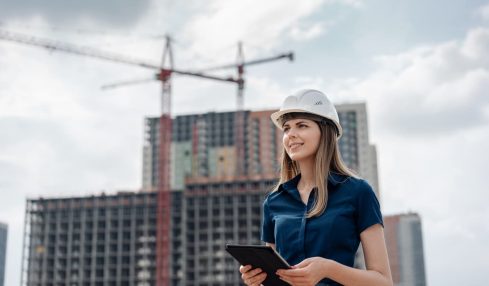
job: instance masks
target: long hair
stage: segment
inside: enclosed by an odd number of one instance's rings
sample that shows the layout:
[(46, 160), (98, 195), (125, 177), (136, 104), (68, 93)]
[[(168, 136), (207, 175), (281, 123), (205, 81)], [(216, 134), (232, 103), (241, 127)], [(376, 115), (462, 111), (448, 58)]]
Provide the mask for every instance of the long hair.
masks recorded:
[[(280, 118), (282, 126), (288, 120), (300, 118), (312, 120), (318, 124), (321, 134), (318, 149), (315, 155), (315, 181), (317, 189), (317, 194), (312, 209), (308, 212), (307, 217), (311, 217), (320, 216), (326, 208), (328, 200), (328, 187), (327, 183), (328, 177), (331, 172), (337, 173), (349, 177), (358, 177), (355, 173), (346, 166), (341, 157), (337, 140), (338, 132), (336, 126), (329, 120), (322, 117), (307, 113), (302, 113), (298, 112), (285, 114)], [(279, 183), (274, 187), (273, 191), (277, 191), (279, 186), (283, 183), (297, 176), (300, 172), (299, 164), (291, 159), (284, 148), (282, 148), (280, 175)]]

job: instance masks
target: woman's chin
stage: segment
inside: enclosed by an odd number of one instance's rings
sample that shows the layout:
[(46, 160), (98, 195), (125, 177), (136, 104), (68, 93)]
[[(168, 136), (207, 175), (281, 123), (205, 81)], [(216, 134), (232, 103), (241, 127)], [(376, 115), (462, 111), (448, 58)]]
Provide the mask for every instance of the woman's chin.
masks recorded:
[(288, 156), (292, 159), (290, 160), (297, 161), (301, 161), (299, 160), (304, 159), (302, 158), (304, 157), (299, 154), (293, 154)]
[(298, 163), (301, 161), (307, 161), (312, 158), (314, 158), (314, 154), (306, 154), (298, 152), (299, 153), (296, 153), (288, 154), (290, 159)]

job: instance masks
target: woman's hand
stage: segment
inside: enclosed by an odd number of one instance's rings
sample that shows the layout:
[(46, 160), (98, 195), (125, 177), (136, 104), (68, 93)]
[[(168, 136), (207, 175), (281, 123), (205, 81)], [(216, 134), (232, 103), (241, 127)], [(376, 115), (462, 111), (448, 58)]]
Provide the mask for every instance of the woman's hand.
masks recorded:
[(326, 277), (326, 272), (328, 265), (328, 260), (320, 257), (313, 257), (304, 260), (300, 263), (292, 267), (292, 269), (281, 269), (277, 271), (277, 274), (281, 279), (294, 286), (303, 286), (316, 285), (320, 281)]
[(267, 274), (260, 269), (261, 268), (252, 269), (252, 265), (247, 265), (245, 266), (240, 266), (240, 267), (239, 271), (242, 273), (241, 277), (246, 285), (251, 286), (259, 286), (266, 278)]

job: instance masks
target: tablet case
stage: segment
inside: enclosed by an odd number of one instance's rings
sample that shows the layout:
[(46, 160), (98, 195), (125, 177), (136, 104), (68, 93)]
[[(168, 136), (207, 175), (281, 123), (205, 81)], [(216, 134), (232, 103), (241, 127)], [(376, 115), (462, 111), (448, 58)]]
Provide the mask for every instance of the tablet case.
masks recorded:
[(275, 274), (278, 269), (287, 269), (291, 267), (287, 263), (271, 246), (255, 245), (246, 245), (226, 244), (226, 251), (232, 255), (241, 265), (252, 265), (253, 268), (260, 268), (268, 274), (265, 280), (262, 284), (265, 286), (288, 286), (289, 284), (282, 280)]

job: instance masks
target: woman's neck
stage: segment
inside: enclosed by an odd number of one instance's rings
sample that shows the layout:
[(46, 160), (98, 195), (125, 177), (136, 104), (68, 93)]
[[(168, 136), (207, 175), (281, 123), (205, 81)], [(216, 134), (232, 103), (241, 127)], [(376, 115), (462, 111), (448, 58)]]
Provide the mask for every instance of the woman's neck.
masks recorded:
[(314, 160), (309, 160), (307, 161), (302, 161), (298, 162), (299, 164), (301, 175), (301, 179), (300, 179), (298, 187), (302, 187), (311, 188), (316, 186), (314, 162)]

